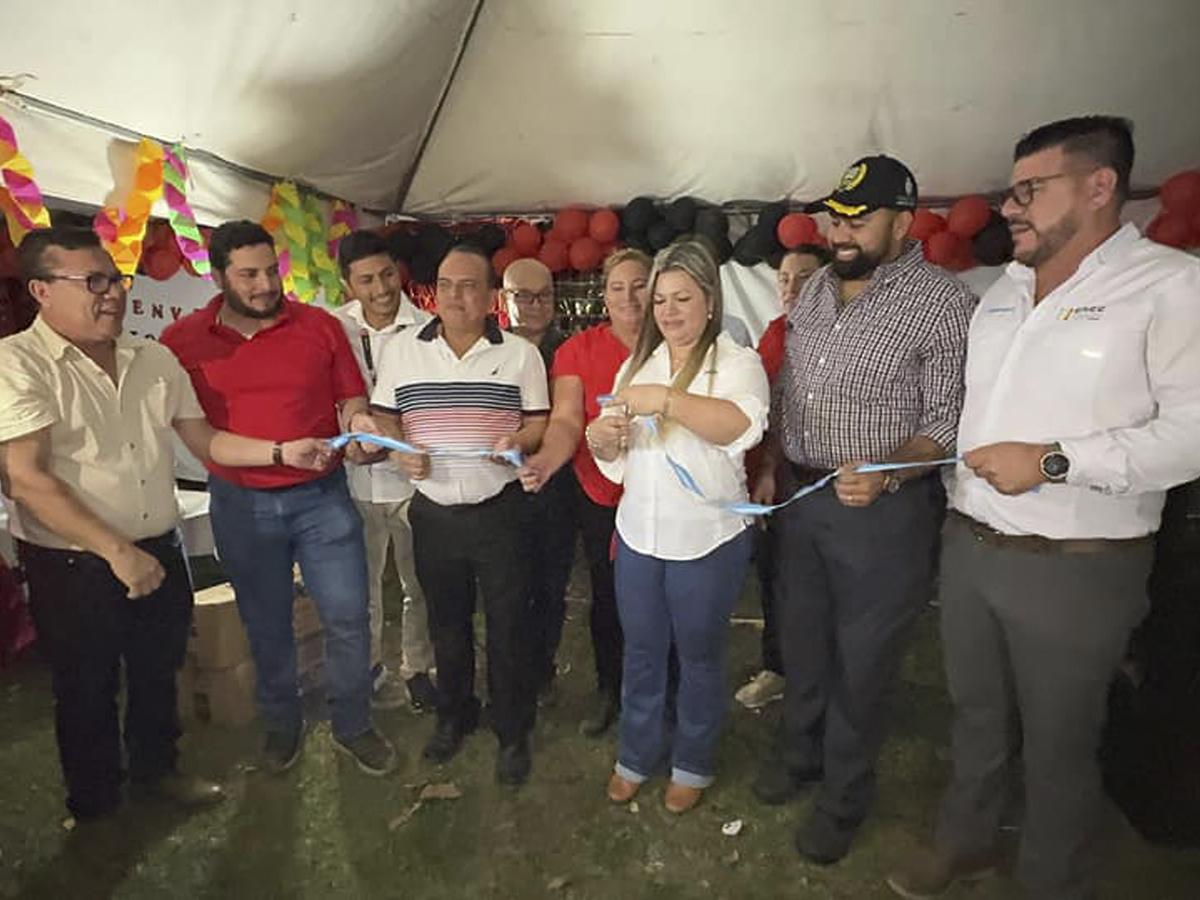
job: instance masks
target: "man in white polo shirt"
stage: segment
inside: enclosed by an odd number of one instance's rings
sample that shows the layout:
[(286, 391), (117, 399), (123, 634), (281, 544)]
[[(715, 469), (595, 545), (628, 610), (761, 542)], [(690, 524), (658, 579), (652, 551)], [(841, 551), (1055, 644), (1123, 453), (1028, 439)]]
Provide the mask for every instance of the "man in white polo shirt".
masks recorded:
[(527, 738), (536, 710), (529, 645), (528, 566), (518, 525), (524, 501), (515, 467), (498, 458), (466, 455), (470, 450), (534, 452), (540, 443), (549, 408), (545, 367), (535, 346), (523, 338), (502, 332), (490, 314), (494, 294), (491, 261), (483, 251), (465, 243), (451, 249), (437, 270), (437, 317), (418, 331), (410, 329), (387, 347), (371, 398), (383, 431), (428, 452), (392, 455), (417, 486), (410, 510), (417, 575), (426, 594), (438, 673), (438, 724), (424, 754), (436, 763), (450, 759), (477, 724), (479, 709), (474, 693), (474, 612), (477, 583), (482, 595), (487, 627), (487, 656), (492, 724), (500, 744), (495, 773), (501, 783), (517, 785), (526, 781), (531, 765)]
[(1122, 119), (1094, 115), (1042, 125), (1017, 143), (1011, 184), (1002, 207), (1014, 239), (1014, 262), (983, 298), (970, 328), (965, 397), (958, 438), (966, 461), (958, 470), (945, 532), (941, 584), (942, 634), (953, 709), (953, 779), (945, 798), (933, 851), (915, 855), (888, 883), (908, 899), (940, 896), (954, 881), (981, 875), (991, 867), (1013, 761), (1020, 752), (1026, 806), (1016, 873), (1026, 893), (1037, 898), (1094, 898), (1103, 796), (1097, 758), (1108, 687), (1132, 630), (1147, 611), (1146, 584), (1166, 489), (1200, 475), (1200, 261), (1149, 241), (1118, 218), (1129, 187), (1134, 152), (1130, 124)]
[[(408, 509), (414, 490), (411, 482), (388, 461), (383, 450), (372, 465), (347, 464), (348, 487), (363, 521), (370, 600), (369, 607), (373, 682), (372, 707), (391, 710), (409, 702), (416, 710), (434, 707), (437, 694), (428, 673), (435, 663), (428, 628), (425, 599), (415, 572)], [(373, 389), (379, 365), (389, 343), (407, 329), (423, 326), (432, 317), (409, 301), (402, 288), (399, 270), (382, 236), (371, 230), (358, 230), (342, 239), (338, 247), (339, 265), (349, 302), (333, 312), (342, 324), (369, 391)], [(393, 680), (383, 660), (382, 643), (384, 619), (382, 582), (390, 543), (405, 597), (401, 633), (401, 675), (403, 686)]]

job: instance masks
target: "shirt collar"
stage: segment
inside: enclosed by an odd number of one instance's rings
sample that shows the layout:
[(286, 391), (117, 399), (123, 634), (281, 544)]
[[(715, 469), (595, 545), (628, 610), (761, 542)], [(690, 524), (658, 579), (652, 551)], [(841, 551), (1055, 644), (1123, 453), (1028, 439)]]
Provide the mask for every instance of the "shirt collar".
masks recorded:
[[(1137, 227), (1130, 223), (1125, 223), (1083, 258), (1069, 280), (1088, 273), (1101, 266), (1121, 260), (1129, 251), (1141, 236)], [(1013, 260), (1005, 269), (1005, 273), (1019, 284), (1032, 290), (1036, 274), (1033, 268)]]
[[(485, 319), (483, 336), (492, 344), (497, 345), (502, 344), (504, 339), (502, 330), (494, 316), (490, 315)], [(436, 340), (441, 335), (441, 321), (440, 316), (435, 316), (420, 331), (417, 336), (419, 340), (429, 342)]]
[(376, 329), (367, 322), (361, 301), (355, 300), (349, 302), (342, 308), (345, 315), (361, 328), (376, 333), (385, 333), (408, 327), (419, 323), (416, 306), (410, 301), (406, 294), (402, 293), (400, 302), (393, 321), (382, 328)]
[(886, 284), (911, 271), (924, 262), (923, 248), (919, 241), (906, 238), (899, 256), (894, 260), (880, 264), (872, 275), (872, 284)]
[[(217, 293), (201, 311), (209, 330), (219, 332), (229, 332), (241, 335), (233, 329), (219, 321), (219, 314), (223, 301), (223, 293)], [(280, 326), (289, 321), (293, 316), (293, 307), (296, 301), (292, 301), (285, 295), (281, 303), (277, 317), (268, 327), (261, 330), (265, 331)]]
[[(31, 331), (36, 334), (46, 347), (53, 359), (61, 359), (71, 350), (82, 353), (73, 343), (54, 330), (39, 314), (31, 325)], [(116, 352), (130, 356), (140, 348), (141, 344), (128, 334), (122, 333), (114, 341)]]

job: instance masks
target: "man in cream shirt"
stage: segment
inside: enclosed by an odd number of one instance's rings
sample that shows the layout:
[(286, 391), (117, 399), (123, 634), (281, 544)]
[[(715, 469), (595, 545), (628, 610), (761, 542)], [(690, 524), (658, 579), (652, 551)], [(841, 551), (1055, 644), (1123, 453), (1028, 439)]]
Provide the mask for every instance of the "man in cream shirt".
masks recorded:
[[(424, 595), (416, 576), (408, 511), (414, 491), (412, 483), (387, 460), (385, 450), (376, 455), (377, 461), (369, 465), (346, 465), (350, 491), (363, 522), (368, 567), (373, 690), (372, 707), (391, 710), (410, 702), (415, 710), (432, 709), (436, 704), (436, 691), (429, 674), (435, 665)], [(394, 338), (409, 328), (419, 328), (432, 317), (415, 306), (403, 292), (399, 270), (383, 238), (373, 231), (359, 230), (345, 237), (339, 245), (338, 254), (343, 283), (351, 301), (333, 312), (343, 326), (369, 390), (373, 390), (381, 362)], [(405, 595), (401, 636), (402, 648), (401, 675), (403, 686), (392, 679), (383, 659), (383, 632), (384, 618), (382, 584), (389, 542)]]
[(971, 324), (958, 446), (966, 453), (950, 498), (941, 581), (942, 631), (950, 693), (954, 704), (953, 779), (945, 798), (933, 852), (911, 856), (906, 870), (888, 878), (893, 890), (907, 898), (939, 896), (955, 881), (982, 874), (992, 865), (1014, 757), (1021, 755), (1026, 804), (1015, 876), (1029, 896), (1059, 900), (1094, 898), (1103, 795), (1097, 757), (1109, 683), (1147, 606), (1146, 584), (1166, 489), (1200, 475), (1200, 261), (1150, 241), (1118, 217), (1129, 188), (1134, 152), (1130, 124), (1121, 118), (1091, 116), (1045, 124), (1016, 145), (1012, 182), (1001, 208), (1013, 235), (1015, 261), (984, 297)]
[[(188, 377), (171, 352), (153, 341), (121, 334), (131, 277), (120, 274), (92, 231), (59, 227), (31, 231), (20, 244), (22, 278), (41, 310), (31, 327), (0, 342), (0, 478), (27, 583), (40, 646), (52, 666), (58, 748), (72, 814), (82, 821), (114, 812), (121, 800), (123, 737), (130, 777), (142, 794), (159, 795), (191, 808), (221, 800), (219, 786), (176, 772), (178, 727), (174, 675), (183, 658), (192, 607), (191, 583), (178, 536), (171, 436), (174, 430), (194, 455), (230, 466), (266, 466), (276, 457), (295, 467), (321, 469), (331, 456), (327, 443), (309, 438), (276, 444), (213, 430), (206, 421)], [(117, 697), (122, 661), (127, 694), (124, 735), (118, 722)]]

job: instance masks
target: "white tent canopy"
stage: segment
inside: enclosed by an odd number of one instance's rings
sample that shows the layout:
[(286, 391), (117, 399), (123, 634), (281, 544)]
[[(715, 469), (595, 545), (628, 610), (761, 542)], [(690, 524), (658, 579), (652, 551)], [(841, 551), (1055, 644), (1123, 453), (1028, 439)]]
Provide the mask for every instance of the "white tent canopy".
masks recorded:
[(289, 177), (367, 208), (432, 215), (549, 210), (568, 204), (617, 205), (642, 192), (666, 198), (688, 194), (714, 201), (808, 199), (830, 188), (848, 162), (868, 152), (887, 151), (910, 163), (927, 198), (996, 189), (1006, 181), (1012, 144), (1019, 134), (1042, 121), (1085, 112), (1117, 112), (1135, 119), (1138, 148), (1135, 185), (1151, 187), (1200, 158), (1200, 68), (1196, 60), (1200, 5), (1192, 0), (954, 0), (816, 2), (812, 0), (660, 0), (345, 0), (212, 1), (198, 6), (113, 2), (4, 0), (0, 76), (32, 75), (0, 101), (46, 194), (99, 205), (124, 186), (135, 134), (181, 142), (193, 152), (191, 199), (202, 222), (264, 214), (269, 177)]

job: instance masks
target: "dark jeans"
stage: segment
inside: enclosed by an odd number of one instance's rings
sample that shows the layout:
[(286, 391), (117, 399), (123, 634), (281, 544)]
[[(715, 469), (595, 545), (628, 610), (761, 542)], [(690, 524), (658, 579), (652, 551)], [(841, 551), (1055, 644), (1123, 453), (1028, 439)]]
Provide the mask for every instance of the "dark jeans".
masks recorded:
[(493, 727), (502, 747), (514, 743), (532, 729), (536, 712), (531, 660), (531, 616), (528, 591), (528, 563), (524, 556), (519, 524), (526, 499), (518, 482), (513, 482), (496, 496), (477, 504), (444, 506), (431, 501), (418, 491), (410, 507), (416, 571), (426, 597), (438, 676), (438, 715), (441, 720), (462, 720), (478, 704), (474, 694), (475, 667), (474, 618), (477, 582), (486, 618), (486, 653)]
[(565, 595), (574, 559), (576, 523), (577, 485), (572, 468), (568, 464), (558, 471), (537, 493), (526, 495), (520, 524), (529, 568), (529, 604), (531, 612), (533, 676), (538, 689), (550, 682), (555, 675), (555, 658), (561, 639), (565, 616)]
[(177, 531), (154, 538), (137, 542), (139, 547), (159, 559), (167, 575), (155, 593), (132, 600), (105, 560), (89, 552), (56, 550), (19, 542), (19, 556), (27, 578), (32, 614), (37, 629), (39, 645), (52, 667), (57, 741), (71, 812), (81, 818), (103, 814), (118, 805), (122, 778), (121, 730), (118, 720), (117, 696), (120, 682), (120, 663), (124, 662), (127, 699), (123, 734), (132, 779), (149, 782), (174, 770), (179, 729), (176, 710), (175, 674), (184, 657), (192, 607), (191, 581)]
[(761, 640), (763, 669), (781, 675), (784, 671), (779, 641), (777, 604), (775, 583), (777, 559), (778, 528), (768, 516), (763, 526), (755, 525), (754, 530), (754, 567), (759, 580), (761, 605), (764, 623)]
[[(730, 617), (741, 592), (752, 549), (752, 536), (748, 528), (699, 559), (675, 561), (639, 554), (618, 538), (616, 573), (621, 619), (626, 640), (618, 764), (618, 772), (628, 780), (641, 781), (651, 776), (669, 751), (674, 782), (704, 788), (713, 780), (717, 744), (727, 705), (725, 665)], [(668, 657), (673, 642), (679, 655), (678, 691), (673, 691), (668, 674)], [(668, 738), (671, 721), (668, 699), (672, 692), (676, 694), (675, 736)]]
[(779, 571), (780, 624), (786, 683), (778, 762), (795, 770), (824, 772), (817, 803), (823, 811), (842, 820), (859, 821), (867, 815), (875, 795), (875, 763), (886, 732), (887, 712), (910, 625), (930, 597), (936, 513), (933, 490), (928, 478), (908, 483), (897, 494), (883, 494), (868, 508), (842, 506), (832, 490), (819, 491), (779, 513)]
[(1070, 900), (1094, 897), (1098, 831), (1104, 802), (1097, 756), (1105, 715), (1108, 690), (1130, 634), (1147, 610), (1146, 582), (1154, 551), (1149, 539), (1098, 553), (1059, 554), (998, 547), (974, 534), (963, 518), (951, 513), (946, 522), (941, 583), (941, 629), (950, 694), (954, 704), (953, 745), (954, 775), (943, 804), (937, 837), (938, 845), (954, 858), (992, 849), (1008, 797), (1011, 763), (1020, 751), (1025, 791), (1025, 813), (1017, 864), (1017, 878), (1032, 897)]
[(362, 522), (348, 492), (342, 467), (320, 479), (292, 487), (272, 490), (245, 489), (213, 475), (209, 480), (211, 523), (220, 560), (234, 587), (257, 670), (257, 698), (267, 729), (288, 732), (301, 726), (302, 705), (298, 687), (294, 627), (293, 563), (299, 563), (303, 580), (316, 605), (324, 633), (326, 688), (334, 735), (344, 743), (370, 730), (371, 668), (367, 572)]
[(589, 568), (592, 598), (589, 624), (595, 662), (598, 690), (616, 697), (620, 697), (622, 672), (623, 638), (616, 596), (612, 547), (615, 525), (616, 508), (596, 504), (579, 488), (577, 508), (585, 557)]

